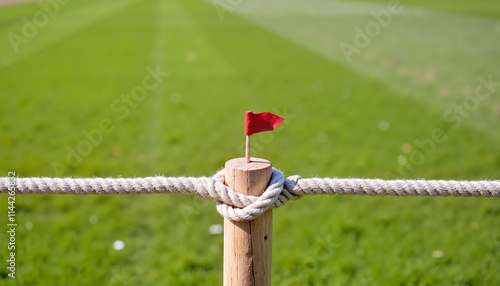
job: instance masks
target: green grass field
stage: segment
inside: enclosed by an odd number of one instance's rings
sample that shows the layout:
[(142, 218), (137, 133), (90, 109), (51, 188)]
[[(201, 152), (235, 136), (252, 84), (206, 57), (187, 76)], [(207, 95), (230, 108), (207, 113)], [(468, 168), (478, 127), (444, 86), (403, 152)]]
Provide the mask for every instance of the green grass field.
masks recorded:
[[(243, 120), (245, 111), (271, 111), (287, 119), (276, 131), (253, 135), (253, 155), (267, 159), (287, 175), (330, 177), (458, 179), (500, 179), (500, 52), (500, 7), (497, 0), (467, 1), (401, 1), (392, 13), (387, 8), (392, 1), (228, 1), (124, 0), (72, 0), (61, 3), (51, 0), (44, 8), (37, 2), (0, 7), (0, 177), (14, 170), (18, 176), (124, 177), (213, 175), (228, 159), (244, 156)], [(496, 285), (500, 283), (500, 200), (483, 198), (321, 197), (306, 197), (274, 211), (273, 266), (272, 285)], [(214, 202), (186, 195), (98, 196), (17, 195), (16, 204), (16, 279), (7, 276), (7, 195), (0, 195), (0, 285), (222, 285), (222, 235), (209, 235), (208, 226), (224, 221), (216, 212)], [(344, 42), (357, 50), (347, 57), (339, 46)], [(119, 251), (112, 249), (114, 240), (124, 240), (125, 248)], [(364, 45), (356, 45), (357, 30), (365, 34)], [(376, 14), (386, 19), (376, 28)]]

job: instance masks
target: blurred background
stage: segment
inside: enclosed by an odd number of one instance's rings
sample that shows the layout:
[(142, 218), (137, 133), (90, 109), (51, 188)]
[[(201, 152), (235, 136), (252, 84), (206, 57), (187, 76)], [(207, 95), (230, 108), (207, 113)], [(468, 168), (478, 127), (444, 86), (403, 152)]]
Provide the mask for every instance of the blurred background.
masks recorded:
[[(287, 119), (276, 131), (253, 135), (252, 156), (266, 158), (287, 175), (330, 177), (455, 179), (459, 180), (500, 179), (500, 53), (500, 7), (497, 0), (348, 1), (176, 0), (64, 0), (32, 1), (0, 0), (0, 177), (14, 170), (17, 176), (78, 177), (211, 176), (230, 159), (244, 156), (244, 111), (272, 112)], [(494, 285), (500, 283), (500, 201), (486, 198), (322, 197), (306, 197), (274, 211), (273, 266), (273, 285)], [(20, 195), (16, 197), (16, 254), (17, 264), (16, 279), (9, 278), (7, 267), (0, 267), (0, 285), (220, 285), (222, 281), (222, 234), (215, 230), (223, 221), (214, 208), (214, 202), (187, 195), (83, 196), (73, 195)], [(7, 195), (1, 194), (0, 223), (5, 230), (7, 222)], [(0, 233), (0, 253), (6, 258), (8, 234), (3, 229)]]

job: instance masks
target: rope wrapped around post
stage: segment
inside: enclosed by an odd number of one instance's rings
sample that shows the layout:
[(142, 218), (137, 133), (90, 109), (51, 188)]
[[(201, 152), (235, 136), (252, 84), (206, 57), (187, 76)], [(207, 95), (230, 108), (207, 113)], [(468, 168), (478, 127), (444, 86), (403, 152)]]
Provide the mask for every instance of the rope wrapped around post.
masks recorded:
[(243, 208), (239, 208), (217, 201), (216, 205), (218, 212), (223, 216), (235, 220), (251, 220), (263, 213), (268, 209), (280, 207), (290, 200), (296, 200), (305, 195), (317, 195), (321, 194), (336, 195), (358, 195), (381, 196), (427, 196), (500, 197), (500, 180), (492, 181), (488, 180), (476, 181), (418, 180), (398, 180), (364, 179), (314, 178), (303, 178), (297, 175), (291, 176), (285, 179), (283, 173), (273, 167), (272, 177), (268, 187), (260, 197), (256, 198), (247, 197), (253, 202)]
[(224, 170), (219, 171), (212, 177), (165, 177), (161, 176), (141, 178), (23, 178), (4, 177), (0, 178), (0, 192), (7, 193), (14, 179), (16, 193), (27, 194), (117, 194), (166, 193), (195, 194), (202, 198), (215, 198), (217, 211), (223, 216), (234, 221), (252, 220), (270, 208), (280, 207), (290, 200), (296, 200), (305, 195), (316, 195), (320, 194), (337, 195), (403, 196), (447, 196), (478, 197), (500, 197), (500, 180), (464, 181), (424, 180), (389, 180), (375, 179), (303, 178), (297, 175), (285, 178), (282, 172), (273, 168), (271, 180), (268, 187), (261, 196), (246, 196), (236, 192), (224, 184)]

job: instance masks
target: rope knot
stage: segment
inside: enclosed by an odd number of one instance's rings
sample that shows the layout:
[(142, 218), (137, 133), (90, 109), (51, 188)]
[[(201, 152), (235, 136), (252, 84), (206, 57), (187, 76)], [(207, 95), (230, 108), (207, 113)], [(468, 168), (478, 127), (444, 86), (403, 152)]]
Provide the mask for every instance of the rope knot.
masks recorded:
[[(283, 205), (288, 201), (300, 198), (300, 191), (298, 191), (297, 183), (302, 178), (299, 176), (293, 176), (286, 179), (281, 171), (274, 168), (272, 170), (272, 175), (267, 189), (259, 196), (247, 196), (239, 194), (230, 188), (226, 186), (228, 197), (234, 194), (238, 194), (236, 201), (230, 201), (223, 199), (216, 199), (216, 207), (218, 212), (224, 217), (234, 221), (239, 221), (252, 220), (271, 208), (275, 208)], [(219, 183), (224, 184), (224, 169), (215, 174), (214, 179)]]

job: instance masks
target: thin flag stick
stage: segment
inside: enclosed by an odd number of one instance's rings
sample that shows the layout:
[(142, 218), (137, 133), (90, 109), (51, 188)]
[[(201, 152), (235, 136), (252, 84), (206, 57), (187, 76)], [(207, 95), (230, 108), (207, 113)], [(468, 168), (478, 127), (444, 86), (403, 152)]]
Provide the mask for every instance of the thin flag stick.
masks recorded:
[(250, 163), (250, 137), (248, 134), (246, 137), (246, 163)]

